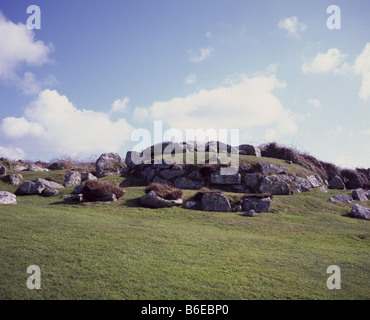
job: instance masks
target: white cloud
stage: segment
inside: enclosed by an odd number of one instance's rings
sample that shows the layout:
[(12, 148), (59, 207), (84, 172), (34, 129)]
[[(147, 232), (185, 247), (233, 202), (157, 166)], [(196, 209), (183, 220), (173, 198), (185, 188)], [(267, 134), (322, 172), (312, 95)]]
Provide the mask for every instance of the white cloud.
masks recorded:
[(320, 108), (322, 106), (320, 101), (317, 99), (310, 99), (306, 102), (310, 105), (316, 108)]
[(206, 31), (205, 36), (210, 39), (212, 37), (212, 33), (211, 32), (207, 32)]
[(185, 79), (185, 83), (188, 84), (193, 84), (197, 83), (197, 78), (195, 74), (189, 74)]
[(327, 53), (318, 53), (314, 58), (310, 59), (304, 59), (302, 67), (302, 71), (305, 73), (326, 73), (330, 72), (341, 73), (347, 65), (343, 66), (343, 62), (347, 55), (341, 54), (339, 50), (335, 48), (327, 50)]
[(19, 148), (9, 148), (1, 146), (0, 147), (0, 157), (3, 157), (8, 159), (13, 160), (25, 159), (26, 155), (23, 150), (22, 150)]
[(362, 77), (362, 83), (359, 95), (362, 100), (368, 100), (370, 97), (370, 43), (367, 43), (364, 49), (360, 55), (356, 58), (355, 63), (353, 67), (354, 72)]
[(213, 48), (208, 47), (206, 48), (201, 48), (199, 54), (198, 54), (193, 50), (189, 50), (188, 52), (190, 59), (190, 61), (197, 63), (199, 63), (203, 61), (211, 55), (214, 50)]
[(129, 99), (130, 98), (126, 97), (122, 99), (118, 99), (114, 101), (112, 105), (111, 112), (122, 112), (126, 111), (129, 100)]
[(48, 56), (52, 49), (52, 45), (47, 45), (42, 41), (34, 39), (34, 34), (32, 30), (28, 29), (26, 25), (21, 23), (15, 24), (5, 18), (1, 12), (0, 13), (0, 78), (7, 80), (15, 78), (15, 71), (18, 66), (22, 64), (33, 65), (41, 65), (49, 61), (49, 57)]
[(133, 119), (141, 123), (150, 118), (149, 110), (145, 108), (140, 107), (136, 107), (134, 110), (133, 115)]
[(361, 134), (368, 135), (370, 135), (370, 129), (365, 130), (361, 131)]
[(287, 31), (288, 31), (288, 35), (296, 38), (300, 38), (301, 33), (307, 29), (307, 25), (303, 23), (299, 22), (296, 16), (295, 16), (281, 20), (278, 24), (279, 28), (283, 29)]
[(155, 102), (150, 109), (151, 117), (155, 120), (161, 120), (167, 123), (170, 127), (185, 131), (187, 129), (234, 129), (247, 130), (259, 126), (266, 127), (267, 130), (273, 128), (275, 136), (279, 136), (297, 131), (297, 126), (295, 122), (295, 117), (290, 110), (284, 108), (278, 98), (271, 93), (273, 90), (285, 87), (285, 84), (277, 80), (275, 76), (266, 77), (261, 76), (252, 78), (244, 77), (239, 83), (235, 83), (227, 87), (223, 87), (212, 90), (201, 90), (185, 97), (178, 97), (168, 101)]
[(98, 153), (101, 152), (118, 152), (125, 140), (129, 140), (131, 132), (133, 128), (127, 123), (125, 119), (120, 119), (115, 122), (110, 121), (108, 113), (97, 112), (89, 110), (80, 110), (73, 106), (66, 96), (60, 95), (57, 91), (46, 89), (39, 94), (37, 98), (26, 107), (23, 116), (19, 118), (11, 117), (4, 118), (0, 125), (0, 143), (6, 147), (10, 146), (24, 151), (28, 154), (33, 154), (36, 152), (45, 152), (57, 154), (68, 154), (72, 155)]

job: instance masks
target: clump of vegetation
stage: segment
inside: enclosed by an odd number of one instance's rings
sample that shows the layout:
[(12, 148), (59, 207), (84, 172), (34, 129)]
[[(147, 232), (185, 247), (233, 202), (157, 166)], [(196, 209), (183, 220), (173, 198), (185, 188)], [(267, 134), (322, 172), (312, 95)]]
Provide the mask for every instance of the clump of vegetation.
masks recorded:
[(83, 193), (84, 199), (88, 200), (89, 201), (94, 201), (97, 199), (103, 198), (110, 195), (111, 194), (115, 194), (118, 200), (119, 199), (123, 197), (125, 193), (125, 190), (121, 189), (122, 188), (116, 186), (112, 183), (108, 181), (92, 180), (88, 180), (85, 184), (85, 189), (84, 187)]
[(173, 200), (182, 199), (183, 195), (183, 191), (181, 189), (175, 188), (165, 184), (157, 183), (152, 183), (145, 188), (145, 192), (148, 193), (152, 191), (157, 195), (162, 198), (168, 200)]
[(351, 189), (355, 189), (367, 185), (367, 181), (366, 176), (357, 171), (349, 169), (343, 169), (339, 172), (344, 181), (346, 188)]
[(204, 187), (203, 187), (192, 197), (188, 200), (196, 201), (200, 201), (202, 198), (204, 194), (211, 193), (218, 193), (223, 194), (223, 192), (221, 190), (217, 189), (211, 189)]

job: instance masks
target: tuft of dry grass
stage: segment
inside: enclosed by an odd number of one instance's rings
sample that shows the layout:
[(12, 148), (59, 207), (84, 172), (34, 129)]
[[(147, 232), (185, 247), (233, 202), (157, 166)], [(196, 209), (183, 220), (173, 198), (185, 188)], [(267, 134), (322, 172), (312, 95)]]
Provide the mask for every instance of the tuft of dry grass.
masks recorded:
[(125, 190), (121, 189), (122, 188), (116, 186), (112, 183), (108, 181), (92, 180), (88, 180), (85, 184), (85, 189), (84, 187), (83, 193), (84, 199), (88, 200), (89, 201), (94, 201), (97, 199), (105, 197), (113, 193), (114, 194), (116, 195), (117, 199), (119, 199), (123, 197), (125, 193)]
[(152, 183), (145, 188), (145, 192), (148, 193), (152, 191), (157, 195), (162, 198), (168, 200), (173, 200), (182, 199), (183, 195), (183, 191), (180, 189), (172, 187), (168, 185), (157, 183)]

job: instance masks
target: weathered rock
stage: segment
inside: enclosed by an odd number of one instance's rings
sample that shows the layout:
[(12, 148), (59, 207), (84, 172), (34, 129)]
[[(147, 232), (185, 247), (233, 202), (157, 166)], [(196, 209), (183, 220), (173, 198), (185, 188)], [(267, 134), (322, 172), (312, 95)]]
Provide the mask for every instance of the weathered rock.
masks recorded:
[(185, 204), (185, 208), (188, 209), (194, 208), (197, 204), (197, 202), (195, 201), (187, 201)]
[(239, 151), (244, 151), (245, 153), (245, 155), (249, 155), (259, 157), (261, 157), (261, 150), (259, 148), (252, 145), (244, 144), (238, 146)]
[(199, 181), (195, 181), (191, 179), (189, 179), (185, 177), (179, 177), (174, 181), (174, 185), (176, 188), (185, 189), (189, 189), (193, 190), (200, 189), (202, 185)]
[(15, 165), (12, 169), (12, 171), (20, 172), (21, 171), (26, 171), (27, 169), (28, 168), (22, 165)]
[(239, 150), (236, 148), (232, 146), (219, 141), (208, 141), (205, 146), (206, 152), (212, 153), (221, 154), (229, 153), (238, 154)]
[(368, 191), (365, 191), (365, 195), (367, 196), (368, 200), (370, 200), (370, 190), (366, 190)]
[(102, 197), (96, 198), (95, 201), (100, 201), (104, 202), (117, 201), (117, 196), (113, 193), (111, 193), (107, 195)]
[(345, 185), (342, 179), (337, 175), (333, 177), (330, 181), (330, 188), (334, 189), (338, 189), (341, 190), (345, 189)]
[(7, 170), (6, 167), (2, 166), (0, 166), (0, 175), (6, 175)]
[(253, 188), (253, 189), (257, 187), (259, 182), (262, 177), (260, 174), (256, 173), (246, 173), (244, 176), (245, 185), (248, 187)]
[(48, 169), (44, 168), (41, 167), (34, 164), (31, 164), (29, 165), (27, 170), (29, 171), (42, 172), (49, 171)]
[(308, 176), (307, 177), (308, 181), (309, 181), (313, 188), (317, 188), (323, 185), (324, 185), (324, 183), (320, 176), (316, 174)]
[(45, 187), (41, 182), (37, 182), (27, 181), (21, 184), (16, 191), (15, 194), (20, 195), (39, 195), (45, 188)]
[(66, 187), (68, 187), (81, 184), (81, 176), (80, 172), (74, 171), (72, 171), (65, 175), (65, 179), (63, 185)]
[(297, 177), (296, 176), (293, 180), (294, 183), (298, 192), (300, 193), (302, 192), (306, 192), (310, 189), (311, 185), (309, 181), (303, 178)]
[(242, 214), (240, 215), (243, 216), (249, 217), (253, 217), (255, 216), (255, 212), (252, 208), (251, 210), (249, 210)]
[(151, 182), (155, 176), (156, 174), (156, 170), (149, 166), (147, 166), (142, 170), (140, 172), (140, 176), (148, 182)]
[(10, 174), (9, 176), (9, 180), (11, 184), (15, 186), (20, 184), (23, 179), (23, 176), (20, 174)]
[(326, 186), (324, 185), (320, 186), (319, 188), (322, 192), (327, 193), (328, 191)]
[(125, 164), (131, 169), (133, 169), (138, 165), (140, 165), (142, 160), (141, 159), (142, 156), (141, 152), (135, 151), (128, 151), (126, 154), (125, 160)]
[(16, 197), (16, 195), (6, 191), (0, 191), (0, 204), (17, 204)]
[(205, 193), (202, 198), (201, 200), (202, 206), (202, 210), (206, 211), (217, 212), (231, 212), (231, 208), (230, 204), (228, 200), (225, 196), (220, 193)]
[(278, 174), (286, 174), (287, 172), (287, 168), (285, 167), (272, 164), (269, 164), (268, 167), (270, 168), (270, 172), (276, 172)]
[(46, 197), (50, 197), (59, 195), (59, 191), (53, 188), (47, 188), (43, 190), (41, 194)]
[(81, 174), (81, 181), (83, 182), (89, 180), (95, 180), (98, 178), (89, 172), (84, 172), (82, 173)]
[(127, 165), (122, 160), (120, 156), (116, 153), (103, 153), (96, 162), (96, 176), (99, 178), (111, 175), (120, 174), (122, 170), (126, 169)]
[(362, 191), (364, 190), (360, 188), (352, 191), (352, 195), (353, 199), (358, 200), (362, 202), (366, 201), (368, 200), (366, 195), (364, 191)]
[(329, 201), (335, 203), (340, 203), (342, 202), (351, 204), (354, 203), (353, 200), (354, 199), (346, 194), (338, 194), (334, 196), (329, 198)]
[(76, 186), (72, 192), (74, 194), (82, 194), (85, 187), (85, 184), (81, 184), (77, 186)]
[(185, 170), (181, 170), (181, 168), (180, 166), (180, 170), (164, 170), (160, 172), (160, 176), (167, 180), (171, 180), (180, 176), (182, 176), (186, 174), (187, 172)]
[(211, 175), (211, 183), (214, 184), (226, 185), (239, 184), (241, 183), (241, 175), (238, 173), (231, 175), (221, 175), (220, 172), (213, 172)]
[(187, 175), (187, 178), (194, 180), (200, 181), (202, 180), (202, 176), (198, 170), (195, 170), (191, 172)]
[(82, 202), (83, 200), (83, 194), (74, 194), (74, 195), (64, 198), (65, 201), (73, 201)]
[(157, 177), (154, 178), (152, 182), (163, 184), (168, 185), (172, 187), (175, 185), (170, 181), (163, 179), (157, 176)]
[(289, 185), (284, 181), (278, 177), (274, 175), (271, 175), (264, 178), (259, 188), (260, 192), (265, 193), (271, 193), (274, 195), (289, 195), (290, 191)]
[(44, 179), (38, 178), (37, 177), (36, 182), (40, 182), (41, 183), (46, 187), (50, 188), (59, 189), (64, 188), (64, 186), (60, 184), (53, 181), (51, 181)]
[(349, 215), (351, 217), (361, 219), (370, 220), (370, 209), (356, 204), (354, 205), (353, 205), (352, 209)]
[(254, 210), (254, 211), (259, 213), (262, 212), (268, 212), (271, 204), (271, 200), (269, 197), (261, 199), (254, 197), (247, 197), (243, 199), (243, 201), (242, 206), (244, 211)]
[(162, 198), (157, 195), (152, 191), (151, 191), (140, 198), (140, 202), (143, 206), (151, 208), (162, 208), (167, 207), (180, 206), (182, 203), (182, 199), (172, 200), (167, 200)]

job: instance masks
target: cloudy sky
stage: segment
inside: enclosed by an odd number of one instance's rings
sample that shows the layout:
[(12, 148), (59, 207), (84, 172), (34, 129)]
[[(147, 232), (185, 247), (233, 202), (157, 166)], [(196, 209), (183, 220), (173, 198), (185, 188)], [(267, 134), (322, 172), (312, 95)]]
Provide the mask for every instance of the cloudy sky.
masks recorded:
[[(129, 0), (122, 1), (82, 0), (25, 1), (1, 0), (0, 6), (0, 157), (49, 160), (64, 155), (85, 157), (98, 156), (103, 152), (118, 152), (123, 156), (139, 142), (132, 141), (131, 135), (135, 129), (146, 129), (153, 133), (154, 121), (163, 121), (163, 130), (171, 128), (181, 130), (185, 136), (186, 129), (239, 129), (239, 143), (259, 144), (274, 141), (306, 151), (320, 159), (348, 167), (370, 167), (370, 1), (318, 0), (305, 1), (289, 0)], [(27, 6), (38, 5), (41, 10), (41, 29), (29, 29), (26, 22), (33, 13), (27, 13)], [(340, 9), (340, 20), (330, 18), (334, 11), (327, 12), (328, 7), (334, 4)], [(329, 26), (340, 25), (340, 29), (327, 28), (329, 18)]]

